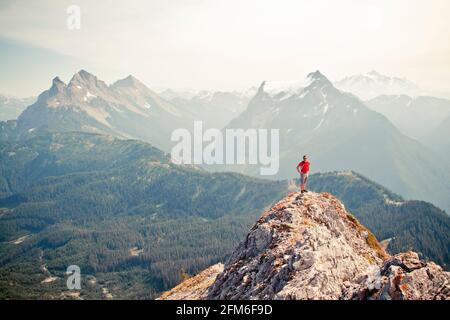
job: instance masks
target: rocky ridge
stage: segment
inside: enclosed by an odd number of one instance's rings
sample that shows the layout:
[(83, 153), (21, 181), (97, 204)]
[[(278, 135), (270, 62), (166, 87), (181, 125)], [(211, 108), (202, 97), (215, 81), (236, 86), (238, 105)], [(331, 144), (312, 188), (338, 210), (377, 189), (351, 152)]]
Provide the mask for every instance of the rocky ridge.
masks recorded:
[(162, 295), (159, 299), (353, 299), (450, 299), (450, 274), (432, 262), (422, 261), (415, 252), (407, 252), (392, 256), (387, 253), (369, 230), (363, 226), (349, 213), (338, 199), (327, 193), (315, 193), (309, 192), (305, 194), (292, 193), (262, 214), (245, 238), (233, 252), (225, 265), (214, 265)]

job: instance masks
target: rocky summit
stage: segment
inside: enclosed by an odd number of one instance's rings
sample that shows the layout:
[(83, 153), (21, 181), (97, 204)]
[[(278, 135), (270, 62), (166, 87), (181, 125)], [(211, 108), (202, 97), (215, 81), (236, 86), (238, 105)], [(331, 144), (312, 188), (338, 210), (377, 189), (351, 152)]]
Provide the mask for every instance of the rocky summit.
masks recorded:
[(432, 262), (421, 261), (417, 253), (407, 252), (392, 256), (387, 253), (369, 230), (363, 226), (349, 213), (338, 199), (327, 193), (317, 193), (309, 192), (304, 194), (292, 193), (263, 214), (231, 255), (225, 265), (217, 264), (184, 281), (173, 289), (163, 294), (159, 299), (351, 299), (355, 300), (376, 299), (450, 299), (450, 274)]

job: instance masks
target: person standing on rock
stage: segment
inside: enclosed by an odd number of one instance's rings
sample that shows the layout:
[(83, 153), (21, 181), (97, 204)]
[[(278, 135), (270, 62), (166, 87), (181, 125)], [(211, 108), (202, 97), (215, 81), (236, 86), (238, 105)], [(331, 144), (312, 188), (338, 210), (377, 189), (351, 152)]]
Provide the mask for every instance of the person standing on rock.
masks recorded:
[(299, 174), (300, 174), (301, 181), (300, 190), (301, 188), (301, 193), (307, 192), (306, 186), (307, 184), (310, 167), (310, 163), (306, 154), (303, 157), (303, 161), (302, 161), (297, 165), (296, 169)]

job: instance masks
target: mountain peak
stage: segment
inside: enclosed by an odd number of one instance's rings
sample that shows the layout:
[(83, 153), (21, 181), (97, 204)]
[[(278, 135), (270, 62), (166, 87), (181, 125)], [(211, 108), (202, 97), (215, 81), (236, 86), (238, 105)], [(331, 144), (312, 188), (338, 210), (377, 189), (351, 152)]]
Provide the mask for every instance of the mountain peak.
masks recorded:
[(82, 69), (73, 76), (69, 83), (70, 85), (74, 86), (87, 88), (102, 87), (106, 87), (106, 84), (100, 80), (94, 75)]
[(113, 84), (113, 87), (127, 87), (136, 88), (144, 86), (145, 88), (145, 85), (139, 80), (133, 76), (131, 75), (130, 75), (126, 77), (126, 78), (118, 80)]
[(50, 89), (50, 95), (53, 96), (61, 92), (66, 88), (66, 84), (57, 76), (52, 80), (52, 85)]
[(263, 93), (267, 93), (272, 96), (274, 96), (282, 92), (289, 95), (298, 94), (304, 89), (311, 86), (321, 86), (328, 85), (332, 86), (332, 84), (318, 69), (317, 71), (309, 73), (304, 81), (295, 80), (281, 81), (263, 81), (258, 90), (256, 95), (260, 95)]
[(124, 79), (124, 80), (129, 81), (133, 83), (137, 83), (136, 82), (140, 83), (140, 82), (137, 78), (130, 74), (131, 75), (129, 75), (125, 78)]
[(65, 86), (65, 84), (57, 75), (54, 79), (53, 77), (52, 84), (54, 86)]
[(292, 193), (264, 213), (250, 230), (245, 238), (234, 251), (224, 266), (216, 265), (181, 284), (162, 296), (161, 299), (183, 299), (187, 296), (191, 299), (393, 299), (450, 298), (450, 285), (442, 291), (442, 284), (450, 281), (450, 274), (431, 262), (426, 263), (419, 260), (417, 254), (409, 252), (392, 257), (385, 251), (369, 230), (364, 227), (349, 213), (338, 199), (327, 193), (315, 193), (309, 192), (305, 194)]
[(372, 70), (370, 71), (366, 74), (373, 76), (378, 76), (376, 77), (382, 76), (380, 73), (375, 70)]
[(88, 79), (96, 78), (96, 76), (90, 73), (83, 69), (80, 70), (80, 71), (75, 74), (76, 75), (82, 78), (83, 79), (87, 80)]
[(264, 92), (264, 86), (266, 85), (266, 81), (263, 81), (260, 85), (257, 91), (257, 93), (260, 93)]
[(407, 79), (394, 76), (390, 76), (379, 73), (378, 71), (373, 70), (365, 73), (348, 76), (336, 82), (335, 85), (340, 90), (352, 93), (364, 100), (369, 100), (381, 95), (397, 95), (402, 94), (412, 96), (412, 97), (420, 95), (422, 91), (417, 85)]
[(331, 84), (331, 83), (326, 76), (325, 76), (318, 70), (314, 71), (316, 72), (312, 72), (308, 74), (306, 80), (308, 84), (309, 85), (315, 83)]
[(321, 78), (325, 76), (318, 70), (317, 70), (313, 72), (310, 72), (307, 77), (316, 78)]

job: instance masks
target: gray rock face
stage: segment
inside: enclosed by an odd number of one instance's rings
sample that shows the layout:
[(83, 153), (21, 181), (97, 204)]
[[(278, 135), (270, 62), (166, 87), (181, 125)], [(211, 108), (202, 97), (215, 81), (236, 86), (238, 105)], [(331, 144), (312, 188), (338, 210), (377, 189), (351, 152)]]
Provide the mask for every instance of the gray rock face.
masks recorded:
[(170, 139), (173, 130), (180, 128), (188, 128), (192, 126), (193, 120), (188, 114), (160, 97), (138, 80), (131, 76), (109, 85), (88, 72), (81, 70), (73, 76), (68, 84), (64, 83), (59, 77), (54, 78), (50, 89), (40, 94), (37, 101), (26, 109), (18, 119), (18, 133), (22, 134), (32, 130), (44, 128), (54, 131), (77, 131), (106, 134), (121, 138), (128, 138), (144, 140), (166, 151), (170, 151), (172, 143)]
[(232, 255), (225, 268), (209, 291), (207, 299), (340, 299), (347, 286), (356, 285), (361, 278), (371, 270), (381, 265), (383, 257), (387, 255), (381, 247), (372, 248), (367, 241), (369, 232), (357, 223), (345, 210), (344, 206), (335, 198), (327, 194), (308, 193), (303, 195), (293, 194), (280, 202), (262, 216)]
[[(421, 261), (416, 253), (410, 252), (400, 254), (393, 257), (386, 253), (374, 236), (351, 215), (345, 209), (342, 203), (334, 197), (326, 193), (319, 194), (309, 192), (305, 194), (293, 193), (263, 214), (232, 254), (223, 269), (216, 266), (205, 270), (201, 275), (187, 280), (164, 295), (163, 299), (182, 299), (187, 296), (196, 299), (389, 299), (450, 299), (449, 279), (450, 275), (434, 263)], [(207, 288), (193, 294), (193, 288)]]

